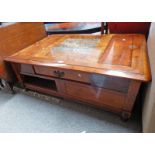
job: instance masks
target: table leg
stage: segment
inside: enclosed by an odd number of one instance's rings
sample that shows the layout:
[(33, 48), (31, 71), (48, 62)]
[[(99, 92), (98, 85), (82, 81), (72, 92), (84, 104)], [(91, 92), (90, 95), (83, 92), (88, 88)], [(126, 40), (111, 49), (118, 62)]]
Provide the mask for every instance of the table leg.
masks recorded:
[(13, 83), (3, 80), (0, 80), (0, 88), (4, 90), (9, 93), (14, 94), (13, 85)]
[(130, 118), (133, 107), (134, 104), (139, 91), (140, 85), (141, 87), (141, 83), (142, 82), (138, 81), (133, 80), (133, 82), (132, 80), (129, 86), (128, 92), (126, 96), (126, 100), (122, 110), (122, 114), (121, 116), (122, 120), (126, 120), (125, 121), (129, 119)]

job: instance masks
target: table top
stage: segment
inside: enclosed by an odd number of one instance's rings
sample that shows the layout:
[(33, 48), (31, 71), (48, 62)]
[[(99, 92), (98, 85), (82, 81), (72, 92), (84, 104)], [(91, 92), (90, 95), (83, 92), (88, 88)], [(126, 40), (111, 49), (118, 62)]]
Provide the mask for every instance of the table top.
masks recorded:
[(144, 35), (136, 34), (109, 34), (107, 35), (52, 35), (45, 38), (22, 50), (13, 55), (6, 58), (5, 60), (13, 62), (31, 64), (47, 66), (63, 68), (73, 70), (83, 71), (88, 72), (107, 75), (111, 76), (122, 77), (136, 80), (145, 81), (150, 81), (151, 79), (150, 69), (148, 57), (147, 53), (146, 42)]

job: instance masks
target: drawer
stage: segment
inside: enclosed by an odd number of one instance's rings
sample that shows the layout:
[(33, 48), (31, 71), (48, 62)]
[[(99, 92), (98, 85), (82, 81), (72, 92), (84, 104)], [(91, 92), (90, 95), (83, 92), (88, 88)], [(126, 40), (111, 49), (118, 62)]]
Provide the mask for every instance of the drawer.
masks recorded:
[(20, 64), (19, 67), (20, 73), (27, 74), (35, 74), (34, 70), (32, 65), (24, 64)]
[[(90, 83), (90, 74), (88, 73), (86, 73), (78, 71), (74, 71), (62, 69), (50, 67), (38, 66), (34, 66), (34, 67), (36, 74), (49, 76), (63, 78), (61, 79), (66, 79), (78, 81), (83, 82)], [(63, 74), (59, 76), (58, 73), (58, 71), (61, 74)]]
[(123, 78), (114, 77), (108, 76), (98, 75), (100, 74), (96, 75), (98, 74), (92, 74), (91, 79), (91, 85), (94, 86), (106, 89), (117, 91), (125, 93), (129, 92), (128, 91), (129, 85), (131, 81), (131, 80)]
[(36, 74), (48, 76), (57, 77), (59, 76), (54, 72), (57, 71), (64, 74), (60, 77), (63, 79), (68, 79), (70, 80), (83, 82), (91, 84), (93, 86), (108, 89), (121, 92), (126, 93), (128, 92), (128, 88), (130, 83), (130, 80), (127, 79), (114, 77), (101, 75), (97, 74), (85, 73), (86, 72), (74, 71), (68, 70), (55, 68), (51, 67), (38, 66), (34, 66), (34, 67)]
[(117, 92), (104, 89), (90, 86), (91, 85), (84, 84), (68, 81), (66, 81), (65, 84), (66, 94), (73, 97), (79, 99), (77, 100), (87, 101), (99, 106), (101, 106), (101, 107), (105, 105), (109, 106), (113, 108), (121, 109), (125, 101), (125, 94)]

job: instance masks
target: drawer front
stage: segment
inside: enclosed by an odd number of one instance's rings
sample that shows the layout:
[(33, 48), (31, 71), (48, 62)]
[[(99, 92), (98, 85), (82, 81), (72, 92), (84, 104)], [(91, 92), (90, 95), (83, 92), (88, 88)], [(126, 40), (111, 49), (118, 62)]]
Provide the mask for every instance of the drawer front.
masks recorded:
[(25, 74), (23, 73), (27, 74), (25, 73), (30, 74), (35, 74), (34, 71), (33, 66), (32, 65), (24, 64), (20, 64), (20, 73), (21, 73)]
[(91, 84), (93, 86), (108, 89), (121, 92), (126, 93), (128, 92), (128, 88), (129, 86), (130, 80), (122, 78), (113, 77), (96, 74), (87, 73), (78, 71), (65, 70), (51, 67), (38, 66), (34, 66), (34, 67), (36, 74), (43, 75), (47, 76), (58, 77), (58, 72), (63, 75), (60, 77), (63, 79), (68, 79), (70, 80), (83, 82)]
[(95, 105), (102, 106), (106, 105), (111, 107), (114, 108), (121, 109), (125, 101), (125, 94), (104, 89), (90, 86), (90, 85), (73, 82), (67, 81), (65, 83), (66, 94), (68, 94), (68, 95), (78, 99), (78, 100), (82, 100), (87, 101), (92, 103), (92, 101)]
[(94, 74), (91, 77), (91, 82), (92, 86), (94, 86), (106, 89), (117, 91), (125, 93), (129, 92), (128, 91), (129, 85), (131, 81), (132, 80), (121, 78), (114, 77), (108, 76), (106, 76)]
[[(83, 82), (90, 83), (90, 74), (82, 72), (74, 71), (66, 70), (55, 68), (50, 67), (38, 66), (34, 66), (34, 67), (36, 74), (49, 76), (62, 78), (65, 79), (73, 80)], [(60, 72), (60, 77), (59, 75)]]

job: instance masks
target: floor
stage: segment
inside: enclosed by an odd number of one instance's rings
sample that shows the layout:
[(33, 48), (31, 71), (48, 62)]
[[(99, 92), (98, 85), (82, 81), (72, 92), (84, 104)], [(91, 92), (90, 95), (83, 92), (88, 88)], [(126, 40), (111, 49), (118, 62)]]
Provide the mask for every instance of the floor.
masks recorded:
[(74, 102), (64, 100), (39, 94), (34, 92), (28, 91), (20, 90), (16, 87), (16, 94), (13, 95), (0, 91), (0, 132), (7, 133), (7, 132), (16, 133), (21, 133), (25, 132), (32, 133), (81, 133), (81, 132), (86, 133), (109, 133), (118, 132), (122, 133), (131, 132), (141, 132), (141, 125), (140, 116), (135, 112), (132, 118), (127, 122), (123, 122), (120, 117), (116, 115), (106, 111), (97, 109), (81, 104)]

